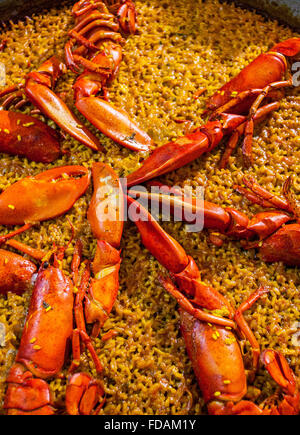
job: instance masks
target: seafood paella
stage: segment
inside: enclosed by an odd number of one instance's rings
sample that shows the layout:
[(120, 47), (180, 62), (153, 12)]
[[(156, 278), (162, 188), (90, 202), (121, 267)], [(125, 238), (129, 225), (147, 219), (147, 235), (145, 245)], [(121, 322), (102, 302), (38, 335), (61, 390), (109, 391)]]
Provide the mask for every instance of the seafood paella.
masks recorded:
[[(293, 30), (251, 12), (217, 0), (147, 0), (102, 1), (80, 0), (17, 21), (2, 24), (0, 61), (5, 73), (1, 88), (0, 137), (0, 230), (0, 413), (137, 415), (261, 414), (299, 414), (299, 357), (300, 305), (298, 184), (300, 144), (298, 69), (300, 36)], [(172, 201), (172, 218), (152, 221), (145, 207), (135, 201), (134, 190), (138, 183), (148, 187), (138, 196), (148, 198), (154, 186), (158, 202)], [(188, 231), (186, 222), (176, 219), (176, 213), (183, 204), (204, 218), (204, 231)], [(204, 190), (204, 203), (180, 193), (187, 187)], [(113, 219), (105, 220), (103, 216), (112, 203)], [(128, 208), (128, 218), (123, 223), (123, 211)], [(129, 191), (119, 180), (127, 178)]]

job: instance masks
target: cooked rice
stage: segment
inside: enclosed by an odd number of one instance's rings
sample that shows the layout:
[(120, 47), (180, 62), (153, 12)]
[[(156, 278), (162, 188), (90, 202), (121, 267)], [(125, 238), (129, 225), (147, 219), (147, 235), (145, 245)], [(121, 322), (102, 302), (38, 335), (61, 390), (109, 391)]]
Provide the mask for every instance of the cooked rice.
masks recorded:
[[(273, 20), (267, 21), (254, 13), (214, 0), (137, 0), (139, 33), (128, 38), (120, 71), (110, 90), (111, 101), (128, 111), (159, 145), (184, 133), (185, 125), (174, 122), (178, 118), (191, 120), (195, 126), (200, 125), (206, 98), (261, 53), (271, 48), (275, 43), (296, 35)], [(103, 380), (107, 394), (107, 401), (101, 413), (108, 414), (202, 414), (206, 411), (179, 329), (179, 319), (176, 302), (159, 285), (157, 278), (162, 268), (142, 245), (135, 225), (126, 223), (122, 243), (123, 261), (120, 274), (120, 293), (114, 308), (102, 331), (116, 330), (119, 334), (106, 342), (96, 339), (95, 345), (104, 366)], [(260, 285), (271, 286), (270, 294), (262, 299), (247, 313), (246, 317), (262, 348), (270, 347), (282, 351), (298, 377), (300, 372), (299, 349), (293, 341), (299, 320), (300, 299), (299, 294), (300, 282), (298, 269), (278, 264), (267, 265), (252, 251), (244, 251), (239, 243), (227, 241), (222, 248), (212, 247), (206, 231), (198, 234), (186, 233), (184, 224), (171, 222), (162, 224), (166, 231), (176, 238), (196, 261), (203, 273), (203, 281), (219, 290), (236, 308)], [(233, 190), (233, 184), (240, 183), (245, 172), (252, 175), (265, 187), (278, 195), (287, 176), (300, 173), (300, 127), (299, 122), (300, 98), (295, 91), (288, 90), (280, 108), (257, 131), (253, 148), (255, 165), (248, 171), (244, 171), (241, 149), (234, 153), (227, 170), (219, 170), (217, 165), (224, 147), (163, 178), (169, 184), (205, 187), (206, 199), (221, 205), (234, 207), (250, 215), (257, 210)], [(54, 54), (63, 56), (63, 49), (72, 21), (69, 5), (4, 26), (1, 37), (9, 41), (0, 58), (7, 68), (7, 84), (19, 83), (26, 74)], [(71, 152), (52, 164), (46, 165), (31, 163), (25, 159), (0, 155), (0, 189), (4, 188), (27, 175), (38, 173), (48, 168), (70, 164), (84, 164), (90, 167), (93, 161), (106, 161), (122, 176), (138, 168), (142, 157), (113, 143), (91, 127), (108, 150), (106, 155), (94, 153), (71, 138), (64, 140), (64, 147)], [(79, 200), (71, 211), (62, 217), (46, 222), (18, 238), (32, 246), (47, 250), (55, 243), (66, 244), (70, 237), (69, 218), (76, 228), (76, 236), (83, 240), (85, 258), (93, 259), (95, 244), (86, 220), (86, 212), (91, 195), (91, 190)], [(0, 322), (6, 329), (5, 341), (0, 333), (0, 408), (4, 398), (6, 376), (18, 348), (30, 295), (18, 296), (10, 294), (0, 297)], [(262, 367), (248, 394), (259, 403), (274, 392), (274, 383)], [(50, 383), (57, 405), (63, 407), (67, 370), (64, 375)], [(67, 103), (73, 107), (72, 86), (75, 76), (69, 72), (59, 82), (56, 90), (67, 91)], [(88, 355), (83, 354), (80, 368), (96, 375)], [(192, 97), (198, 89), (205, 87), (208, 93), (196, 100)], [(67, 271), (73, 250), (69, 247), (64, 265)], [(249, 365), (251, 354), (245, 344), (245, 362)], [(300, 191), (299, 180), (295, 178), (295, 190)], [(7, 232), (8, 228), (0, 227), (1, 233)]]

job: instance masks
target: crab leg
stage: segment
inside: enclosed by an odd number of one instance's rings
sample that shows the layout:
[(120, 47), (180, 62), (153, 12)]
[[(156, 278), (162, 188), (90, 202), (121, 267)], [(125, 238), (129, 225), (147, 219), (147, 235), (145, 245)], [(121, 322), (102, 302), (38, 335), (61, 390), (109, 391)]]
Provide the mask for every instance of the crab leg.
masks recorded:
[(44, 262), (39, 272), (33, 292), (29, 309), (16, 361), (11, 370), (7, 379), (8, 385), (4, 406), (8, 414), (54, 414), (54, 409), (48, 384), (44, 381), (58, 374), (64, 363), (67, 343), (72, 334), (73, 324), (73, 287), (72, 283), (61, 270)]
[[(250, 108), (254, 102), (258, 94), (261, 94), (266, 86), (281, 80), (288, 68), (287, 58), (294, 58), (300, 51), (300, 38), (292, 38), (276, 45), (268, 52), (260, 55), (251, 63), (247, 66), (235, 77), (227, 83), (210, 98), (207, 103), (207, 107), (210, 111), (214, 112), (221, 107), (224, 106), (233, 99), (234, 103), (231, 113), (247, 114)], [(240, 99), (240, 93), (244, 93), (244, 97)]]

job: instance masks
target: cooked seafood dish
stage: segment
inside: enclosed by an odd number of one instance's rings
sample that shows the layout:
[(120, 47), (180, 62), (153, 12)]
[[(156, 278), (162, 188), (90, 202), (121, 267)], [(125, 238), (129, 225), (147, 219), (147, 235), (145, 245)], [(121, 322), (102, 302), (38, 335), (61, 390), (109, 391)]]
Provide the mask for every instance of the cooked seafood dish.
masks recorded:
[(299, 415), (300, 259), (299, 163), (300, 149), (300, 34), (276, 21), (219, 0), (81, 0), (66, 3), (15, 21), (1, 23), (0, 70), (3, 74), (0, 92), (0, 243), (0, 414), (65, 415)]

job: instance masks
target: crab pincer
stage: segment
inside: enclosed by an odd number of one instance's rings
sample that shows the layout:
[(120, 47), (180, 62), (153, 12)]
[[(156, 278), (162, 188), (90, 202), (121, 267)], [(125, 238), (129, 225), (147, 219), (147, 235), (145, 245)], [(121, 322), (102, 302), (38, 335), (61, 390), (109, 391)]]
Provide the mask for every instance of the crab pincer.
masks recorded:
[(2, 243), (31, 227), (33, 225), (59, 216), (65, 213), (72, 208), (75, 203), (86, 191), (90, 182), (90, 174), (88, 169), (82, 166), (66, 166), (48, 170), (37, 175), (27, 177), (11, 185), (0, 194), (0, 224), (9, 226), (22, 225), (22, 228), (16, 230), (9, 234), (0, 237), (0, 242)]

